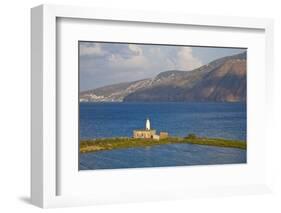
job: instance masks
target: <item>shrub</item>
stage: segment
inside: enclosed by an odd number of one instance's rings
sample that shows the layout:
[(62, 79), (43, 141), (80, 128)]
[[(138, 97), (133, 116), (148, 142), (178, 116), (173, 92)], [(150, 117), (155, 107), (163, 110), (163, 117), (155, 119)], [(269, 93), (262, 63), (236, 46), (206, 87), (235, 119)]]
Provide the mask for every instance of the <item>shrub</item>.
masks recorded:
[(187, 134), (189, 135), (185, 138), (190, 139), (196, 139), (197, 137), (195, 134), (191, 133), (192, 134)]

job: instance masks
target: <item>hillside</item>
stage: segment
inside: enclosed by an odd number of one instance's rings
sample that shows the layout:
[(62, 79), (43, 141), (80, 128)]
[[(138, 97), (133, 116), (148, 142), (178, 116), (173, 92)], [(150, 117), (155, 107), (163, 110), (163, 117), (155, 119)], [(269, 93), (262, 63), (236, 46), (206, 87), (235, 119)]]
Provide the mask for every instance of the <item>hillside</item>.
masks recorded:
[(117, 84), (101, 87), (96, 89), (83, 92), (80, 93), (80, 101), (101, 102), (122, 102), (124, 98), (125, 97), (130, 94), (133, 93), (138, 90), (146, 87), (150, 84), (151, 80), (149, 79), (144, 79), (142, 80)]
[(105, 102), (119, 102), (123, 101), (128, 102), (138, 102), (167, 101), (223, 101), (227, 102), (246, 101), (246, 53), (221, 58), (192, 71), (171, 70), (159, 73), (154, 79), (147, 79), (131, 82), (111, 85), (80, 93), (80, 101)]

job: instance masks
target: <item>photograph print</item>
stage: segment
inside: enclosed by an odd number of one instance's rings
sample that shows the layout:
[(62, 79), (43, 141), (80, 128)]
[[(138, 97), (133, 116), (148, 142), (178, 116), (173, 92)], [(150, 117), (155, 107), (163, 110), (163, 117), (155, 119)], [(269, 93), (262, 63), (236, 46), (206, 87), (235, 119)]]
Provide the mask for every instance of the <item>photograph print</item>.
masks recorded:
[(79, 63), (79, 170), (88, 170), (111, 169), (161, 167), (190, 166), (228, 164), (245, 164), (247, 160), (247, 106), (247, 48), (237, 47), (222, 47), (127, 43), (87, 41), (78, 41)]

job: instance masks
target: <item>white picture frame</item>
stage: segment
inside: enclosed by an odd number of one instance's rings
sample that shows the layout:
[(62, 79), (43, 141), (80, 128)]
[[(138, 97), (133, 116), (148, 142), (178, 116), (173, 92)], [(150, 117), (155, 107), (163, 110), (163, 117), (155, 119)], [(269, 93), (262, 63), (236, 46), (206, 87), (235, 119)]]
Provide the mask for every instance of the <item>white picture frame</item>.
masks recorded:
[[(68, 6), (42, 5), (31, 9), (31, 59), (32, 57), (31, 70), (32, 93), (31, 114), (31, 199), (32, 203), (43, 208), (51, 207), (85, 205), (104, 203), (129, 202), (129, 201), (136, 202), (146, 200), (160, 200), (202, 196), (262, 193), (270, 191), (270, 170), (269, 161), (263, 162), (265, 164), (259, 172), (264, 172), (266, 177), (252, 184), (237, 182), (231, 185), (225, 184), (207, 187), (206, 186), (200, 187), (200, 183), (194, 183), (194, 188), (186, 187), (178, 188), (172, 185), (169, 188), (160, 190), (155, 188), (153, 193), (146, 191), (139, 193), (137, 188), (130, 191), (123, 191), (121, 197), (118, 192), (110, 193), (110, 190), (94, 195), (85, 194), (73, 195), (58, 194), (59, 176), (61, 168), (58, 164), (59, 155), (57, 141), (58, 136), (57, 127), (57, 109), (58, 105), (57, 92), (60, 82), (57, 78), (57, 21), (60, 18), (68, 19), (114, 21), (122, 22), (143, 23), (153, 23), (154, 25), (179, 26), (197, 26), (209, 28), (221, 28), (229, 30), (250, 29), (263, 31), (264, 35), (264, 69), (260, 72), (267, 77), (263, 79), (265, 86), (261, 91), (265, 95), (264, 106), (268, 113), (264, 117), (260, 117), (255, 120), (265, 122), (259, 128), (265, 128), (266, 130), (263, 135), (264, 141), (261, 147), (270, 146), (270, 139), (271, 123), (272, 116), (271, 111), (273, 103), (271, 91), (273, 91), (273, 21), (269, 19), (246, 18), (236, 17), (223, 17), (166, 13), (156, 13), (141, 11), (127, 11), (107, 9), (91, 8)], [(143, 175), (138, 171), (131, 172), (137, 176)], [(184, 172), (184, 167), (176, 172)], [(171, 168), (166, 168), (165, 170), (176, 171)], [(265, 150), (262, 154), (268, 156)], [(207, 168), (202, 167), (201, 170), (207, 170)], [(150, 172), (159, 172), (152, 169)], [(106, 174), (99, 173), (101, 177)], [(107, 176), (108, 174), (112, 171), (107, 171)]]

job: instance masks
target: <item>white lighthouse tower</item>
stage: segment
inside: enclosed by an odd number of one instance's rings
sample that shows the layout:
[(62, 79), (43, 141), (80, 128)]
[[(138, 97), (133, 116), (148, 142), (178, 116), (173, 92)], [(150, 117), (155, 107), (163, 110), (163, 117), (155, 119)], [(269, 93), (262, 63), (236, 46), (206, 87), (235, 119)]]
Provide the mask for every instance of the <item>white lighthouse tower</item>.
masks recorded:
[(168, 132), (160, 132), (159, 136), (158, 134), (157, 136), (156, 131), (155, 129), (151, 129), (151, 125), (149, 117), (148, 119), (147, 117), (145, 125), (145, 129), (141, 129), (135, 130), (133, 132), (133, 138), (151, 139), (156, 140), (164, 139), (168, 138)]
[(150, 122), (149, 118), (147, 118), (146, 123), (146, 130), (150, 130)]

